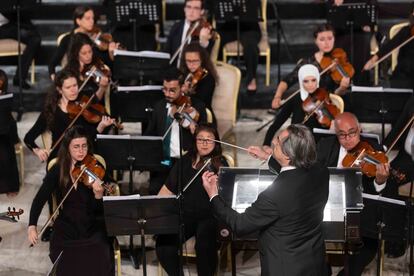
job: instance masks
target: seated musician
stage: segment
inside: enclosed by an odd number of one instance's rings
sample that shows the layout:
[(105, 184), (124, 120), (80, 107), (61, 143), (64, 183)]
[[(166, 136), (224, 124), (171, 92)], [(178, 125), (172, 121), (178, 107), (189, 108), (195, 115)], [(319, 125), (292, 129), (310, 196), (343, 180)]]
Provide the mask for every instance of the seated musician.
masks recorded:
[[(247, 91), (250, 95), (256, 93), (257, 87), (256, 78), (259, 59), (259, 50), (258, 45), (261, 39), (262, 34), (258, 22), (251, 22), (243, 21), (243, 18), (241, 18), (240, 27), (240, 43), (243, 48), (243, 57), (246, 67), (246, 75)], [(228, 43), (237, 40), (237, 25), (235, 19), (222, 23), (217, 23), (217, 30), (221, 36), (221, 48)], [(254, 0), (256, 3), (258, 8), (261, 9), (261, 0)], [(260, 10), (258, 12), (260, 15)]]
[[(292, 124), (301, 123), (303, 122), (306, 116), (310, 117), (304, 124), (311, 129), (315, 127), (321, 127), (321, 125), (315, 117), (314, 115), (307, 115), (304, 110), (303, 106), (307, 101), (308, 97), (312, 97), (316, 93), (323, 89), (319, 88), (320, 78), (320, 74), (318, 69), (315, 65), (307, 64), (300, 67), (298, 71), (298, 79), (300, 86), (300, 93), (295, 96), (285, 104), (281, 110), (277, 115), (273, 123), (269, 128), (266, 134), (265, 139), (263, 144), (266, 146), (270, 146), (271, 141), (275, 134), (292, 114)], [(331, 126), (322, 126), (325, 128)], [(325, 96), (329, 97), (329, 93)]]
[[(187, 43), (197, 42), (204, 48), (210, 50), (213, 46), (211, 30), (211, 27), (204, 27), (200, 25), (205, 12), (204, 5), (204, 0), (185, 0), (184, 5), (184, 9), (185, 19), (179, 21), (172, 26), (170, 32), (168, 36), (166, 45), (163, 51), (170, 53), (172, 57), (180, 47), (185, 40), (189, 31), (193, 28), (195, 23), (199, 22), (200, 27), (198, 36), (192, 36)], [(180, 59), (181, 54), (180, 53), (173, 64), (180, 66)]]
[[(301, 59), (293, 71), (284, 77), (277, 87), (272, 103), (272, 108), (275, 109), (280, 108), (282, 97), (286, 90), (298, 81), (298, 71), (301, 66), (308, 63), (317, 66), (320, 72), (322, 71), (321, 64), (325, 56), (329, 57), (331, 52), (334, 50), (335, 38), (335, 33), (333, 27), (327, 24), (317, 26), (317, 28), (314, 33), (315, 43), (318, 49), (313, 55), (307, 58)], [(332, 78), (330, 73), (328, 72), (321, 76), (320, 87), (325, 87), (328, 91), (332, 91), (336, 94), (342, 95), (349, 86), (350, 84), (350, 77), (343, 77), (338, 84)]]
[[(179, 124), (174, 118), (175, 113), (184, 106), (184, 112), (191, 113), (195, 112), (199, 114), (198, 123), (206, 122), (206, 117), (205, 105), (196, 98), (191, 99), (191, 103), (181, 103), (186, 99), (181, 91), (182, 79), (181, 74), (177, 68), (171, 66), (164, 75), (163, 87), (163, 91), (165, 98), (156, 103), (146, 130), (143, 135), (162, 136), (166, 135), (163, 142), (164, 146), (164, 158), (167, 162), (167, 167), (171, 168), (180, 157)], [(181, 120), (182, 123), (187, 122), (186, 127), (182, 129), (183, 136), (181, 148), (186, 152), (190, 148), (193, 138), (192, 134), (195, 128), (196, 115), (192, 123), (185, 120)], [(149, 190), (150, 194), (157, 194), (161, 187), (165, 182), (165, 180), (168, 175), (168, 170), (163, 172), (151, 172), (151, 178)]]
[[(88, 35), (92, 41), (97, 34), (93, 32), (95, 28), (95, 14), (91, 6), (79, 6), (74, 9), (73, 15), (73, 23), (74, 25), (72, 31), (68, 35), (64, 36), (57, 48), (48, 66), (49, 74), (51, 79), (54, 79), (56, 67), (60, 65), (65, 54), (67, 54), (69, 50), (69, 47), (73, 38), (74, 34), (78, 33), (82, 33)], [(106, 64), (110, 65), (113, 58), (113, 51), (118, 47), (118, 43), (110, 42), (107, 50), (100, 50), (95, 43), (92, 44), (94, 53), (96, 55)]]
[[(52, 194), (55, 194), (59, 203), (69, 191), (69, 195), (62, 206), (63, 206), (54, 222), (54, 232), (50, 241), (49, 257), (54, 263), (63, 250), (63, 253), (57, 267), (56, 275), (62, 276), (67, 275), (108, 275), (114, 275), (114, 261), (112, 245), (107, 237), (103, 217), (103, 207), (102, 198), (104, 194), (103, 181), (98, 178), (91, 183), (87, 181), (75, 182), (76, 178), (72, 173), (77, 163), (82, 162), (87, 155), (92, 155), (91, 141), (87, 132), (82, 126), (74, 126), (66, 132), (59, 151), (57, 162), (47, 173), (40, 188), (35, 197), (31, 206), (28, 233), (28, 241), (34, 245), (38, 243), (38, 232), (37, 223), (43, 207)], [(70, 189), (72, 185), (76, 185), (74, 189)]]
[[(195, 235), (196, 243), (195, 247), (196, 253), (197, 275), (202, 276), (210, 276), (215, 275), (217, 268), (217, 252), (218, 246), (216, 238), (217, 223), (211, 211), (209, 198), (202, 185), (202, 171), (187, 190), (183, 192), (183, 211), (184, 233), (184, 240), (188, 240)], [(189, 182), (203, 166), (205, 161), (211, 158), (212, 170), (217, 172), (219, 167), (228, 165), (222, 155), (221, 144), (206, 139), (220, 140), (217, 130), (210, 125), (199, 125), (195, 132), (190, 151), (183, 157), (182, 164), (182, 185), (186, 186)], [(156, 242), (156, 250), (157, 256), (162, 266), (169, 275), (178, 275), (179, 261), (178, 253), (179, 240), (178, 235), (158, 235)], [(176, 195), (180, 194), (178, 183), (179, 165), (177, 162), (172, 169), (165, 183), (160, 190), (159, 195)]]
[[(399, 49), (397, 62), (398, 62), (393, 72), (390, 80), (392, 87), (401, 88), (414, 88), (413, 82), (414, 72), (414, 65), (412, 61), (414, 58), (414, 40), (412, 40), (406, 44)], [(364, 67), (365, 70), (369, 70), (373, 68), (374, 63), (394, 49), (408, 39), (413, 36), (414, 32), (414, 2), (413, 2), (410, 9), (409, 14), (409, 24), (401, 29), (399, 31), (392, 39), (387, 41), (379, 47), (379, 51), (368, 60)]]
[(94, 45), (90, 38), (86, 34), (80, 33), (73, 34), (73, 36), (68, 53), (68, 62), (64, 69), (70, 70), (76, 74), (77, 79), (81, 82), (85, 81), (90, 73), (96, 68), (96, 74), (88, 80), (82, 91), (83, 95), (91, 96), (95, 93), (98, 100), (102, 101), (105, 93), (109, 86), (111, 71), (95, 53), (93, 50)]
[(196, 43), (191, 43), (184, 48), (182, 56), (181, 68), (180, 68), (186, 78), (189, 76), (188, 80), (184, 82), (182, 89), (183, 92), (191, 96), (191, 98), (196, 98), (203, 102), (206, 106), (208, 108), (212, 111), (212, 100), (215, 87), (218, 80), (217, 72), (206, 50)]

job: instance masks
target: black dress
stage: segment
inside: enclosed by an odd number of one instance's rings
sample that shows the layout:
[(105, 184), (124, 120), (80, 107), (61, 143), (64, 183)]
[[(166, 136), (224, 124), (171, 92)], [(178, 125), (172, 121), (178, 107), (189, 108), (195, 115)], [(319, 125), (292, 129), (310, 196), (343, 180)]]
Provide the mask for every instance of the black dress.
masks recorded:
[[(62, 276), (68, 275), (103, 276), (115, 275), (113, 251), (110, 241), (106, 234), (103, 217), (103, 207), (102, 200), (95, 199), (93, 191), (82, 184), (78, 184), (77, 189), (73, 189), (65, 201), (54, 223), (54, 230), (50, 242), (50, 252), (49, 257), (53, 263), (63, 249), (63, 254), (57, 266), (57, 275)], [(29, 225), (37, 225), (38, 219), (45, 203), (53, 193), (56, 197), (59, 203), (69, 188), (62, 191), (59, 185), (59, 174), (60, 168), (59, 163), (50, 169), (43, 181), (43, 183), (33, 201), (30, 212)]]
[[(196, 243), (195, 247), (197, 258), (197, 272), (199, 276), (208, 275), (214, 275), (217, 264), (217, 243), (216, 239), (217, 223), (211, 211), (209, 198), (202, 185), (201, 174), (189, 187), (183, 194), (183, 207), (184, 237), (186, 241), (195, 235)], [(177, 253), (178, 251), (178, 235), (160, 235), (157, 237), (156, 248), (157, 257), (168, 275), (178, 275), (178, 267), (179, 261)], [(192, 166), (192, 161), (190, 155), (185, 155), (182, 161), (183, 179), (182, 183), (185, 186), (197, 172)], [(178, 163), (176, 163), (169, 175), (166, 184), (167, 188), (173, 193), (178, 194), (178, 186), (177, 182), (178, 176)], [(227, 165), (223, 159), (222, 164)]]
[(0, 106), (0, 167), (2, 172), (0, 174), (0, 193), (19, 192), (19, 177), (17, 165), (14, 145), (19, 142), (16, 123), (12, 116), (9, 108)]

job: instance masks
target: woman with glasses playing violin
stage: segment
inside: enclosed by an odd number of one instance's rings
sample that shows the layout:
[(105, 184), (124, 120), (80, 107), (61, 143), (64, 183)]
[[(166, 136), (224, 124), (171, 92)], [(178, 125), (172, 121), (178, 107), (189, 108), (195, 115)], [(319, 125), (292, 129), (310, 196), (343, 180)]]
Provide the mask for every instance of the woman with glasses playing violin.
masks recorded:
[[(317, 51), (310, 57), (300, 60), (294, 70), (283, 78), (277, 88), (271, 105), (274, 110), (281, 107), (283, 94), (293, 85), (298, 82), (298, 71), (301, 66), (305, 64), (312, 64), (318, 67), (320, 72), (322, 71), (321, 63), (324, 57), (329, 55), (334, 50), (335, 38), (335, 33), (333, 27), (327, 24), (319, 25), (314, 33), (315, 44), (317, 47)], [(350, 84), (350, 77), (342, 77), (337, 84), (328, 71), (325, 74), (321, 76), (320, 87), (326, 88), (328, 91), (332, 91), (337, 94), (342, 95), (349, 86)]]
[[(184, 230), (185, 241), (195, 235), (196, 240), (196, 244), (195, 248), (196, 252), (197, 273), (201, 276), (210, 276), (215, 274), (217, 263), (217, 250), (216, 231), (217, 223), (211, 212), (209, 198), (202, 185), (202, 173), (200, 173), (186, 191), (183, 192), (183, 208)], [(188, 154), (183, 156), (182, 165), (183, 176), (182, 181), (183, 186), (186, 186), (189, 182), (203, 166), (205, 161), (211, 158), (211, 165), (205, 167), (209, 170), (218, 171), (219, 167), (228, 165), (222, 154), (221, 145), (211, 140), (219, 140), (219, 136), (217, 130), (209, 124), (206, 125), (199, 125), (195, 132), (193, 145)], [(156, 251), (158, 259), (168, 275), (178, 275), (179, 262), (178, 251), (178, 235), (158, 235), (156, 243)], [(178, 183), (179, 164), (177, 163), (172, 169), (165, 183), (160, 190), (159, 195), (176, 195), (180, 194)]]
[(61, 252), (63, 253), (58, 263), (56, 275), (62, 276), (67, 275), (100, 275), (104, 276), (114, 275), (114, 260), (112, 246), (106, 234), (103, 216), (103, 206), (102, 199), (104, 192), (102, 185), (103, 179), (96, 179), (91, 184), (82, 182), (75, 182), (76, 178), (72, 173), (76, 166), (83, 161), (87, 155), (92, 155), (92, 147), (88, 132), (82, 126), (75, 126), (67, 130), (58, 153), (57, 162), (47, 173), (40, 188), (35, 197), (31, 206), (28, 233), (28, 241), (34, 245), (38, 242), (38, 234), (37, 223), (43, 206), (53, 193), (59, 203), (74, 184), (75, 185), (64, 202), (54, 223), (54, 230), (50, 242), (50, 251), (49, 256), (52, 262), (55, 262)]
[[(61, 65), (64, 55), (68, 52), (73, 36), (77, 33), (81, 33), (86, 34), (92, 38), (93, 38), (93, 33), (95, 26), (95, 14), (93, 9), (89, 6), (79, 6), (74, 9), (73, 15), (73, 23), (74, 27), (72, 31), (62, 39), (56, 50), (48, 67), (50, 77), (53, 81), (55, 74), (55, 67)], [(113, 52), (118, 46), (118, 44), (114, 42), (110, 42), (107, 50), (100, 50), (95, 44), (93, 48), (96, 55), (98, 55), (100, 59), (104, 60), (105, 64), (111, 65), (113, 58)]]
[(215, 68), (209, 57), (207, 51), (197, 43), (191, 43), (184, 48), (182, 56), (181, 66), (181, 70), (186, 78), (182, 87), (182, 91), (193, 98), (197, 98), (200, 100), (212, 111), (212, 100), (215, 87), (218, 80), (218, 76)]

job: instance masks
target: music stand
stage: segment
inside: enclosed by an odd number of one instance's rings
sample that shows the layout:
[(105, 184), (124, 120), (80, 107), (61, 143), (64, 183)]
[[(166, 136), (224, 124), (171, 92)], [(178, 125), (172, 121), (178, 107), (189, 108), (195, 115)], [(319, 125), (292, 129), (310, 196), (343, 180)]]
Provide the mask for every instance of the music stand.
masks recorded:
[(162, 81), (162, 76), (161, 72), (165, 71), (169, 66), (170, 54), (161, 52), (149, 51), (139, 51), (139, 52), (120, 50), (114, 50), (114, 56), (113, 75), (115, 79), (128, 80), (138, 79), (140, 85), (143, 85), (144, 77), (148, 80), (155, 81), (161, 83)]
[(133, 33), (134, 51), (138, 50), (137, 49), (137, 39), (136, 34), (137, 26), (146, 25), (150, 25), (158, 23), (161, 23), (161, 19), (162, 9), (161, 0), (122, 0), (111, 2), (109, 6), (109, 13), (108, 15), (112, 22), (119, 23), (124, 25), (128, 25), (132, 22), (133, 29)]
[(381, 122), (381, 141), (383, 141), (385, 137), (385, 123), (394, 123), (400, 114), (404, 105), (407, 101), (409, 97), (411, 97), (413, 93), (413, 89), (405, 89), (391, 88), (375, 87), (353, 86), (352, 85), (350, 99), (351, 109), (356, 116), (358, 117), (360, 122)]
[(111, 196), (103, 198), (105, 223), (108, 234), (112, 236), (121, 235), (141, 235), (141, 243), (143, 263), (143, 275), (147, 276), (146, 265), (145, 234), (175, 234), (179, 232), (178, 201), (175, 196), (144, 196), (134, 195), (132, 196)]
[[(106, 160), (108, 169), (113, 170), (129, 170), (129, 193), (133, 194), (133, 170), (155, 170), (163, 168), (161, 163), (163, 156), (162, 137), (148, 136), (113, 135), (97, 135), (97, 139), (96, 143), (97, 151)], [(137, 258), (134, 253), (133, 238), (131, 234), (129, 247), (130, 255), (134, 267), (138, 268), (139, 266)]]
[(367, 25), (371, 26), (375, 24), (377, 20), (376, 5), (363, 2), (356, 2), (354, 3), (344, 3), (338, 6), (336, 5), (331, 5), (328, 9), (327, 21), (331, 25), (336, 29), (346, 29), (348, 26), (350, 30), (350, 42), (351, 48), (350, 58), (352, 65), (354, 58), (353, 48), (354, 42), (354, 27), (362, 27)]
[(115, 108), (115, 116), (120, 118), (122, 122), (135, 122), (148, 123), (150, 117), (154, 107), (155, 103), (164, 98), (164, 94), (162, 92), (162, 86), (153, 86), (148, 85), (144, 86), (118, 86), (117, 91), (113, 94), (114, 99), (112, 102)]
[(53, 264), (51, 268), (47, 274), (47, 276), (56, 276), (57, 271), (57, 267), (59, 263), (63, 253), (63, 250), (62, 250)]

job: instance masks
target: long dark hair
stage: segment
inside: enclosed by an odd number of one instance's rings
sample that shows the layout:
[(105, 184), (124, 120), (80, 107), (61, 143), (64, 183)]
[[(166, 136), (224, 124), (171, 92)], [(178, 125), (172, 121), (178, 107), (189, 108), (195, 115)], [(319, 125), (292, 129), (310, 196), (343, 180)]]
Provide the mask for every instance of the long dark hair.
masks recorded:
[(76, 74), (69, 70), (65, 69), (60, 71), (56, 74), (54, 82), (54, 86), (50, 88), (45, 100), (44, 109), (44, 113), (48, 129), (53, 128), (55, 122), (54, 121), (56, 110), (58, 107), (59, 100), (61, 99), (62, 95), (58, 92), (57, 88), (62, 88), (63, 84), (66, 79), (73, 78), (77, 79)]
[(94, 11), (91, 6), (77, 6), (74, 11), (72, 16), (73, 20), (74, 28), (75, 28), (79, 27), (76, 21), (78, 19), (82, 19), (86, 12), (91, 11), (95, 12)]
[(209, 74), (211, 74), (217, 84), (219, 78), (216, 70), (211, 60), (207, 51), (203, 47), (198, 44), (200, 43), (189, 43), (183, 50), (181, 57), (180, 69), (184, 74), (186, 76), (188, 75), (189, 71), (186, 65), (185, 58), (186, 53), (192, 52), (191, 53), (195, 52), (199, 54), (201, 62), (201, 67), (206, 69), (207, 70)]
[(3, 70), (0, 69), (0, 79), (2, 82), (2, 86), (0, 88), (0, 94), (4, 93), (3, 94), (7, 93), (8, 87), (8, 78), (6, 74)]
[(92, 144), (89, 136), (85, 128), (79, 125), (75, 125), (66, 131), (61, 143), (58, 153), (57, 157), (57, 161), (60, 166), (60, 178), (59, 185), (62, 191), (65, 191), (71, 182), (71, 175), (70, 177), (71, 172), (72, 158), (70, 154), (69, 147), (70, 143), (73, 139), (80, 138), (86, 138), (88, 146), (88, 154), (93, 154)]
[[(90, 39), (88, 35), (81, 33), (77, 33), (73, 35), (69, 48), (68, 53), (68, 62), (65, 68), (70, 70), (76, 73), (79, 80), (82, 72), (80, 72), (79, 52), (84, 45), (91, 45), (92, 51), (94, 48), (94, 42)], [(93, 51), (92, 60), (88, 66), (94, 65), (98, 68), (103, 68), (103, 63), (95, 53), (94, 51)]]
[[(203, 131), (213, 134), (215, 140), (220, 140), (219, 135), (217, 130), (212, 124), (208, 123), (206, 124), (200, 124), (196, 129), (193, 138), (193, 142), (192, 146), (189, 151), (192, 161), (193, 165), (197, 160), (197, 156), (198, 154), (197, 147), (197, 143), (196, 138), (199, 133)], [(221, 159), (222, 155), (222, 151), (221, 144), (216, 142), (215, 145), (214, 149), (212, 151), (208, 156), (204, 156), (203, 159), (213, 158), (211, 162), (214, 167), (217, 171), (222, 164)]]

